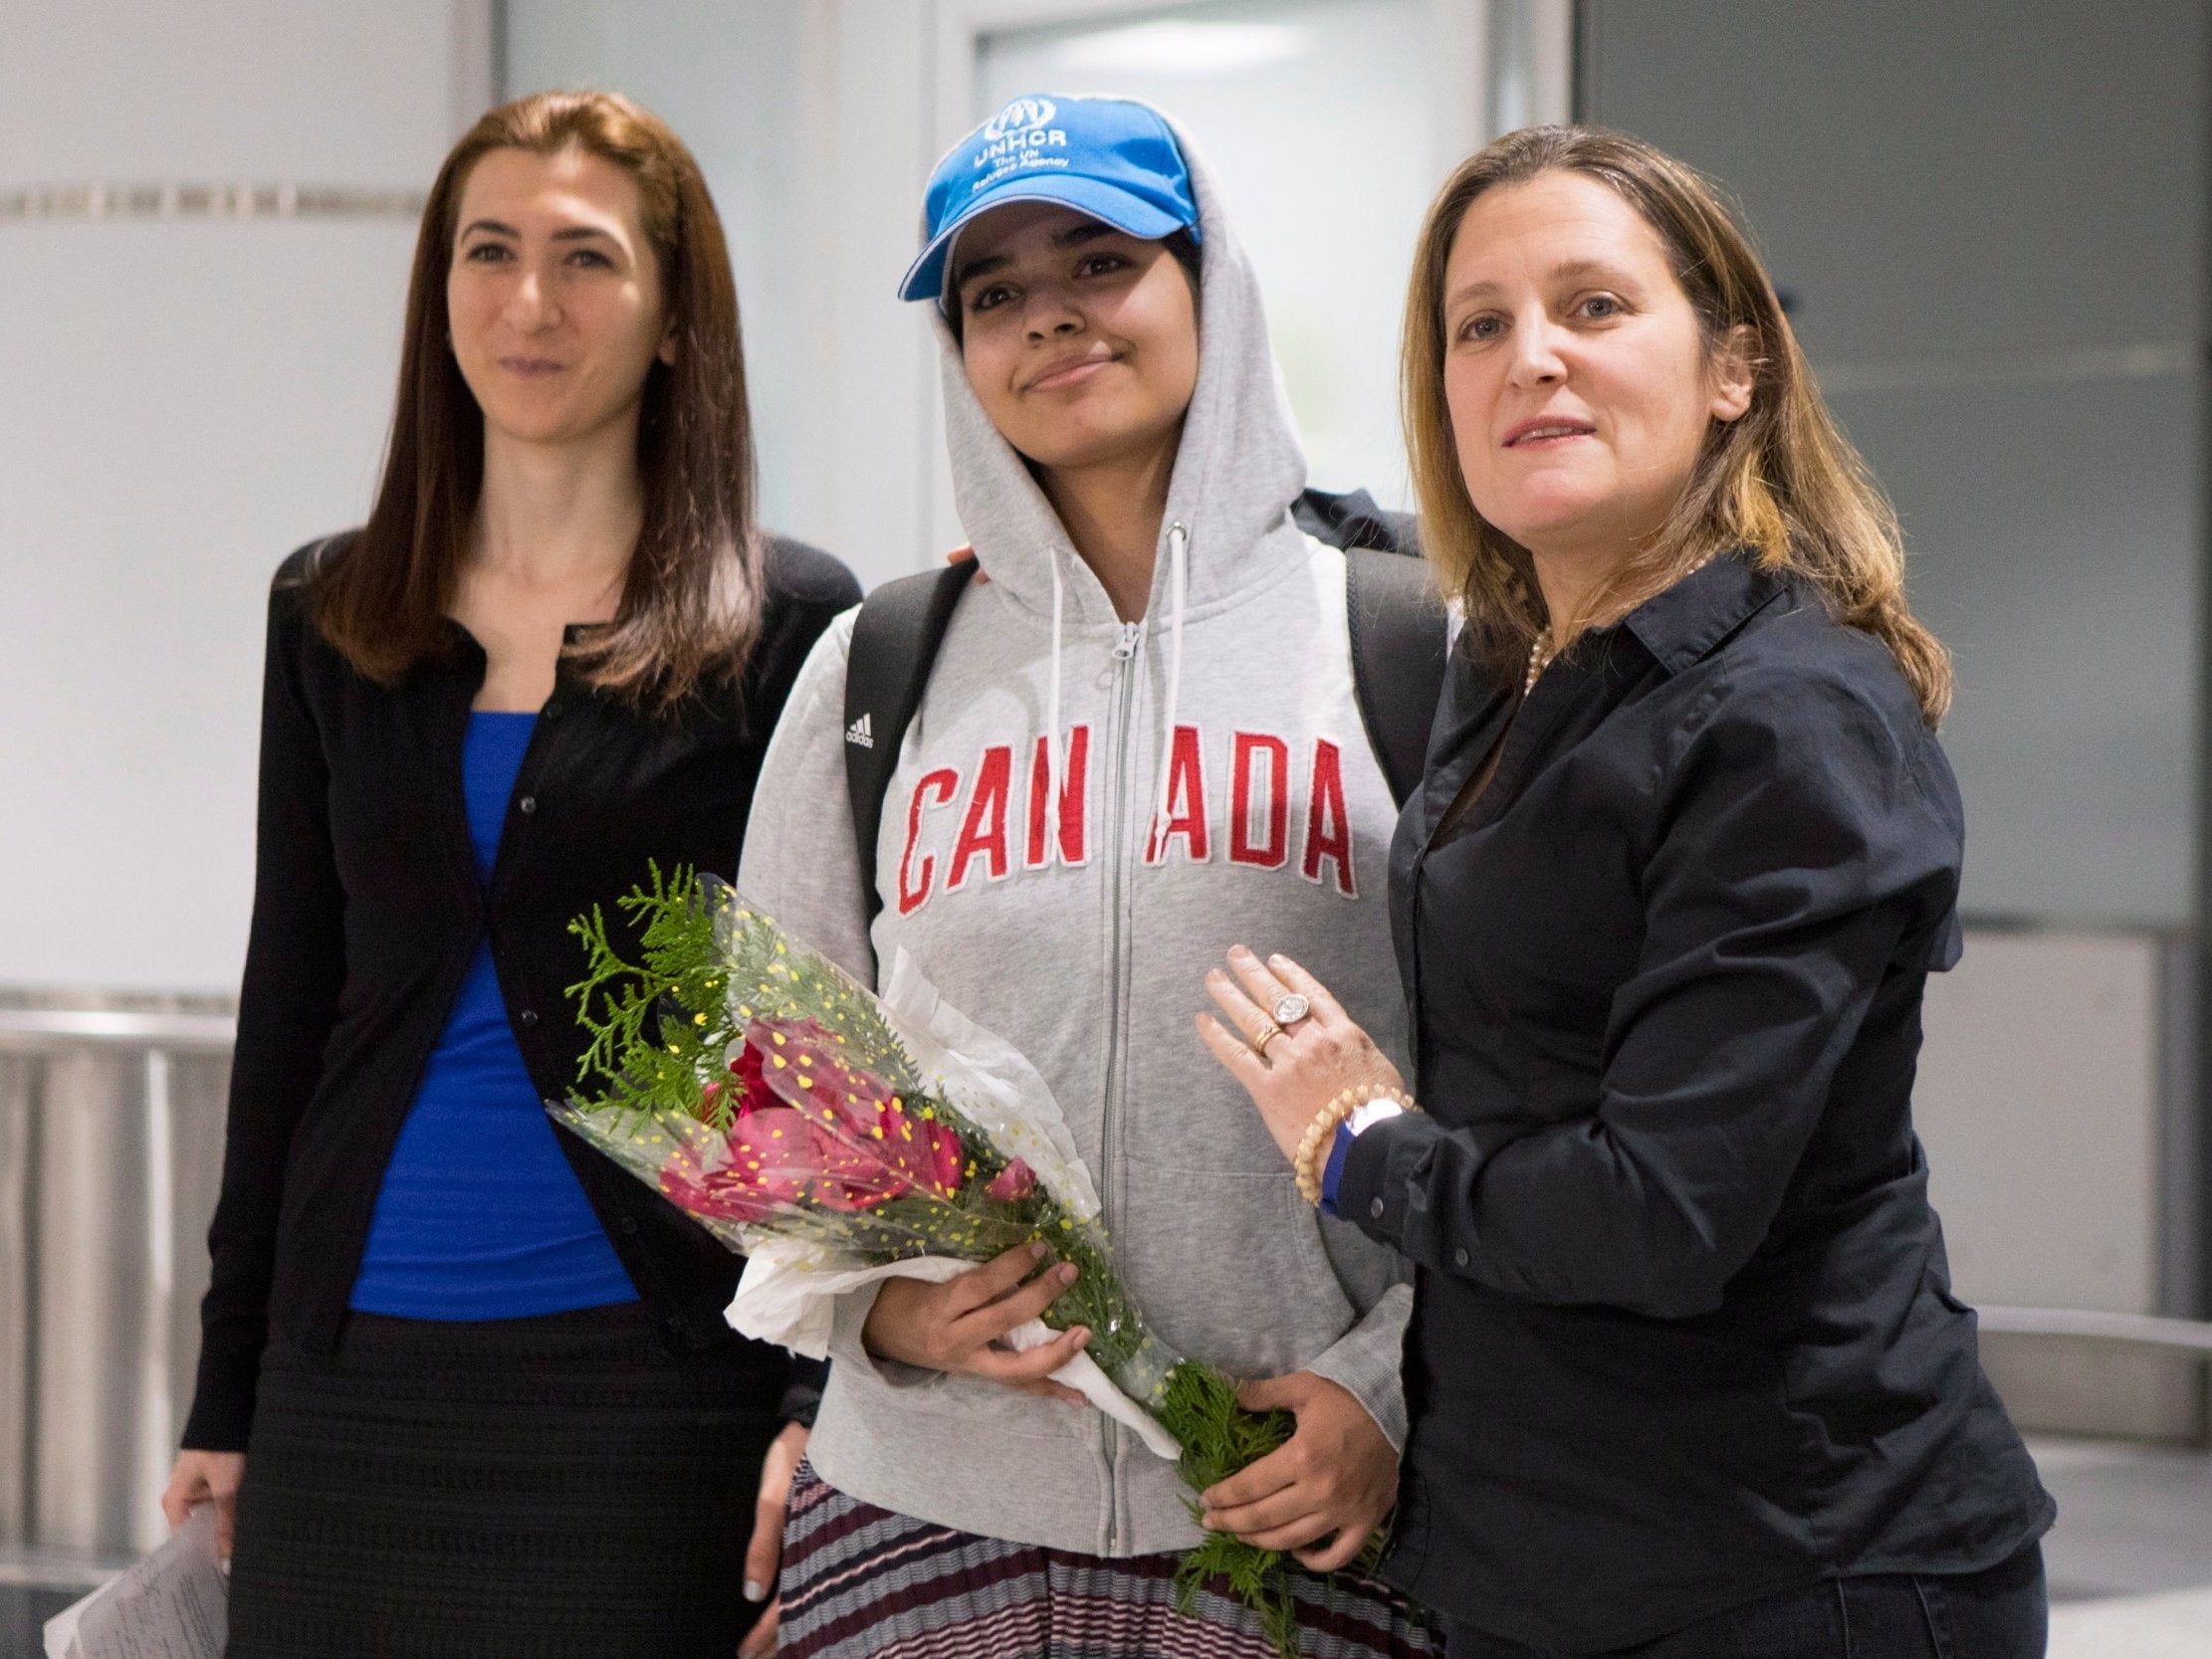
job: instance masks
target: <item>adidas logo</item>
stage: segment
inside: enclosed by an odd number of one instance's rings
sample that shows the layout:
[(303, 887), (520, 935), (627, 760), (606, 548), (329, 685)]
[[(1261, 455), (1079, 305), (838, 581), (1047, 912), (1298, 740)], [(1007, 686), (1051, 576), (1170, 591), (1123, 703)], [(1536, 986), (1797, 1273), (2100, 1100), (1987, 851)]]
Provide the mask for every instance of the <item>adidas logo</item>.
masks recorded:
[(872, 750), (873, 745), (871, 719), (869, 713), (864, 713), (849, 726), (845, 733), (845, 741), (849, 744)]

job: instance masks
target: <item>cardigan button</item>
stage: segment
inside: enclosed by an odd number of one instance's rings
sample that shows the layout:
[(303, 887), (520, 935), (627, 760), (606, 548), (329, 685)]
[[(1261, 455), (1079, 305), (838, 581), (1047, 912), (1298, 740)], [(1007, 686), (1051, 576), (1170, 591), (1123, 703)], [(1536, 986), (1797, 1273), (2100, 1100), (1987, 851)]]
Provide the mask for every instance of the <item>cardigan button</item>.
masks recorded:
[(518, 810), (526, 817), (535, 814), (538, 804), (535, 795), (524, 795), (517, 803)]
[(1454, 1250), (1453, 1255), (1454, 1264), (1461, 1269), (1468, 1268), (1470, 1261), (1470, 1254), (1466, 1248), (1461, 1247)]
[(639, 1224), (635, 1216), (625, 1215), (619, 1219), (619, 1228), (625, 1236), (635, 1237), (639, 1231)]
[(1385, 1201), (1380, 1197), (1371, 1199), (1370, 1210), (1371, 1217), (1378, 1220), (1383, 1218), (1385, 1211)]
[(519, 1015), (519, 1021), (526, 1028), (535, 1028), (539, 1022), (539, 1017), (536, 1011), (532, 1009), (523, 1009)]

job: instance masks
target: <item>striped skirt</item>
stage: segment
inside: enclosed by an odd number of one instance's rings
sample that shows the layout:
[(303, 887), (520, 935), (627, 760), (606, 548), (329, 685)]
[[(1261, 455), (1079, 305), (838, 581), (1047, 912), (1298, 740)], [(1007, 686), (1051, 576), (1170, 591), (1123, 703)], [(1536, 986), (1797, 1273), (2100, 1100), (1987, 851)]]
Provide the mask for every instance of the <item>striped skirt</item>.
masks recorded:
[[(1176, 1611), (1173, 1554), (1107, 1558), (969, 1535), (874, 1508), (832, 1488), (803, 1464), (794, 1482), (785, 1533), (778, 1659), (1277, 1659), (1251, 1610), (1213, 1589), (1201, 1589), (1192, 1615)], [(1408, 1659), (1439, 1653), (1404, 1596), (1384, 1584), (1339, 1573), (1323, 1577), (1298, 1572), (1293, 1581), (1306, 1659)]]
[(750, 1343), (680, 1359), (664, 1348), (639, 1304), (533, 1318), (452, 1324), (351, 1314), (335, 1356), (309, 1354), (278, 1340), (265, 1355), (239, 1507), (230, 1598), (231, 1659), (730, 1659), (760, 1610), (742, 1597), (742, 1569), (764, 1455), (776, 1431), (782, 1365)]

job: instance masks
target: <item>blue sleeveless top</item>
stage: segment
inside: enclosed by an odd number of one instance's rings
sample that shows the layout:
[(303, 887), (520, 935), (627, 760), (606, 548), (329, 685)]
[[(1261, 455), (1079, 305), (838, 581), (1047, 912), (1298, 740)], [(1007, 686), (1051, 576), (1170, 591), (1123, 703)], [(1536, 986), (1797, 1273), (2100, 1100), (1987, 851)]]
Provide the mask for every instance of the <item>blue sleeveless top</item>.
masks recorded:
[[(349, 1306), (356, 1311), (426, 1320), (475, 1321), (540, 1315), (637, 1300), (636, 1293), (562, 1152), (515, 1042), (487, 940), (481, 937), (386, 1167)], [(472, 712), (462, 759), (468, 824), (480, 878), (489, 884), (509, 801), (538, 718), (533, 713)]]

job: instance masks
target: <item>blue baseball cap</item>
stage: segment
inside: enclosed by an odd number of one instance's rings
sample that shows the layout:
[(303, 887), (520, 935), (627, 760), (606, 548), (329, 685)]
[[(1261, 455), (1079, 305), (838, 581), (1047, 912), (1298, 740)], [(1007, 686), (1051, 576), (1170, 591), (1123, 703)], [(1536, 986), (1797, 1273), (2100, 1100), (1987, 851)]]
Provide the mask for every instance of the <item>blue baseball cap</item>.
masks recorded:
[(1018, 97), (948, 152), (931, 176), (925, 196), (926, 244), (899, 286), (902, 301), (941, 299), (952, 242), (969, 222), (993, 208), (1016, 202), (1050, 202), (1065, 205), (1130, 235), (1156, 241), (1182, 229), (1197, 234), (1198, 210), (1188, 168), (1171, 128), (1153, 108), (1125, 99)]

